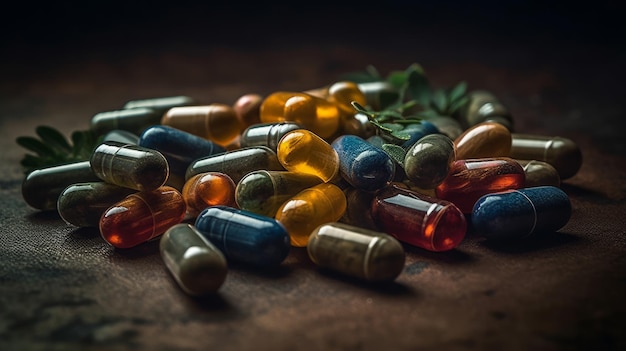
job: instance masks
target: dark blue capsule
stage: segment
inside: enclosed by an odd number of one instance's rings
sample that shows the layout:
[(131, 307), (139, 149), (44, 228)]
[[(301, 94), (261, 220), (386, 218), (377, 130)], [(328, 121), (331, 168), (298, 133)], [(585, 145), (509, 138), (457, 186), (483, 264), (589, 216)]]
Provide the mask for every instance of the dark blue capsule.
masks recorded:
[(569, 221), (571, 214), (571, 203), (567, 194), (558, 187), (550, 186), (540, 186), (499, 192), (488, 194), (480, 197), (474, 205), (471, 217), (471, 222), (477, 233), (488, 239), (506, 240), (524, 238), (536, 233), (553, 232), (559, 230)]
[(285, 228), (274, 218), (261, 215), (248, 211), (226, 206), (210, 206), (203, 210), (196, 219), (195, 226), (202, 235), (221, 250), (229, 261), (239, 262), (254, 265), (271, 266), (280, 264), (287, 256), (291, 247), (289, 234)]
[(355, 135), (350, 135), (346, 134), (339, 137), (334, 140), (331, 145), (338, 155), (340, 162), (340, 172), (342, 177), (351, 185), (356, 188), (367, 191), (375, 191), (380, 189), (393, 180), (396, 168), (395, 162), (391, 158), (385, 151), (372, 145), (362, 138)]
[(440, 133), (439, 129), (433, 123), (423, 120), (418, 123), (412, 124), (407, 125), (401, 132), (407, 134), (411, 137), (401, 145), (407, 151), (413, 144), (426, 135)]

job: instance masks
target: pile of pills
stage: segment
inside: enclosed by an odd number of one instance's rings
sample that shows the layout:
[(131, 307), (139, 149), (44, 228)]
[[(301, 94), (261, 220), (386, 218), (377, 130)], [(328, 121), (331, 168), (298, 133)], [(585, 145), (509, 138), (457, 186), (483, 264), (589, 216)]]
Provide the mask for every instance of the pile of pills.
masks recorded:
[(304, 91), (277, 91), (265, 97), (255, 94), (243, 95), (232, 105), (218, 103), (200, 105), (187, 95), (129, 101), (121, 109), (99, 113), (92, 117), (90, 129), (102, 138), (89, 160), (41, 169), (29, 173), (22, 183), (23, 198), (31, 207), (43, 211), (56, 211), (67, 224), (78, 227), (97, 227), (104, 241), (118, 249), (131, 248), (151, 240), (160, 240), (160, 256), (180, 287), (191, 296), (215, 293), (226, 279), (228, 261), (259, 266), (279, 266), (293, 247), (305, 247), (311, 260), (318, 266), (372, 282), (393, 282), (405, 266), (404, 244), (435, 252), (452, 250), (462, 242), (470, 229), (488, 240), (519, 240), (534, 234), (560, 230), (572, 215), (569, 198), (560, 188), (561, 181), (576, 174), (582, 163), (581, 151), (573, 141), (561, 137), (514, 133), (512, 116), (492, 94), (484, 91), (470, 92), (468, 105), (456, 116), (426, 118), (403, 129), (411, 137), (400, 145), (406, 152), (402, 163), (388, 155), (374, 125), (350, 103), (378, 108), (381, 94), (394, 90), (388, 84), (339, 81), (322, 88)]

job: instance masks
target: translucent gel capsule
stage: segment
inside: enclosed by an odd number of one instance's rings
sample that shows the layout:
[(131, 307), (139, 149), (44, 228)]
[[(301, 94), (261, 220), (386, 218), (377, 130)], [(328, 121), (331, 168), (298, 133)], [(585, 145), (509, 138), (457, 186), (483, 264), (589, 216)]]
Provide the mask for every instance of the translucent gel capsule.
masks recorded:
[(470, 100), (464, 109), (460, 112), (459, 120), (462, 126), (466, 129), (483, 122), (487, 121), (491, 121), (499, 123), (504, 126), (511, 132), (513, 129), (513, 120), (511, 115), (507, 108), (490, 92), (483, 90), (476, 90), (468, 93), (468, 97)]
[(395, 280), (402, 271), (405, 263), (405, 253), (402, 244), (395, 238), (384, 233), (336, 222), (324, 224), (316, 228), (311, 235), (307, 247), (307, 251), (310, 258), (316, 265), (372, 282), (386, 282)]
[(552, 165), (558, 172), (562, 181), (576, 175), (582, 164), (582, 155), (581, 151), (576, 143), (570, 139), (557, 136), (548, 136), (512, 133), (512, 144), (510, 157), (517, 159), (537, 160), (546, 162)]
[(328, 87), (328, 95), (327, 100), (337, 105), (339, 109), (343, 119), (349, 118), (357, 112), (351, 102), (356, 102), (362, 106), (367, 106), (367, 100), (365, 95), (356, 83), (349, 81), (339, 81), (332, 84)]
[(192, 296), (203, 296), (217, 292), (223, 284), (227, 276), (228, 267), (226, 259), (222, 252), (202, 235), (192, 224), (178, 223), (167, 229), (160, 239), (159, 248), (161, 257), (166, 267), (182, 290)]
[(97, 135), (103, 135), (114, 130), (126, 130), (139, 136), (147, 127), (154, 125), (159, 124), (161, 119), (162, 113), (156, 110), (148, 108), (135, 108), (133, 109), (126, 109), (102, 112), (98, 113), (91, 118), (90, 125), (90, 129)]
[(278, 143), (283, 136), (290, 131), (303, 128), (298, 123), (292, 122), (272, 122), (270, 123), (260, 123), (249, 126), (242, 132), (240, 142), (241, 147), (256, 146), (265, 146), (271, 149), (275, 152), (277, 151)]
[(375, 193), (366, 191), (349, 186), (343, 189), (347, 204), (345, 212), (339, 220), (339, 222), (364, 228), (374, 230), (379, 230), (372, 217), (371, 210), (371, 203), (374, 197)]
[(229, 261), (262, 266), (272, 266), (279, 265), (287, 256), (290, 250), (289, 236), (286, 230), (279, 222), (272, 218), (247, 211), (224, 206), (212, 206), (203, 210), (196, 219), (195, 226), (202, 235), (221, 250)]
[(418, 187), (424, 189), (433, 189), (445, 179), (449, 172), (451, 165), (455, 160), (455, 150), (452, 140), (448, 137), (442, 134), (431, 134), (423, 137), (412, 145), (406, 153), (404, 161), (404, 171), (408, 180), (409, 180)]
[(159, 123), (165, 125), (188, 132), (209, 140), (225, 147), (240, 135), (240, 124), (235, 110), (229, 105), (218, 103), (198, 106), (186, 106), (174, 107), (168, 110), (162, 117)]
[(148, 241), (162, 234), (169, 228), (174, 225), (182, 222), (186, 212), (186, 206), (180, 191), (166, 185), (155, 190), (134, 193), (108, 208), (101, 216), (99, 227), (102, 238), (116, 248), (130, 248)]
[(472, 212), (472, 225), (478, 234), (489, 239), (496, 240), (521, 239), (537, 233), (554, 232), (566, 225), (571, 215), (571, 204), (568, 195), (556, 186), (540, 186), (539, 187), (525, 188), (488, 194), (480, 198), (476, 203)]
[(523, 167), (525, 174), (525, 188), (540, 186), (551, 186), (560, 187), (561, 181), (557, 170), (553, 166), (546, 162), (535, 160), (516, 160)]
[(466, 235), (467, 223), (464, 215), (452, 202), (434, 198), (406, 189), (393, 185), (389, 185), (378, 192), (372, 203), (372, 215), (380, 230), (393, 236), (400, 241), (415, 246), (431, 251), (438, 252), (452, 250), (460, 244)]
[(100, 181), (95, 182), (85, 182), (73, 184), (64, 189), (58, 198), (57, 207), (58, 212), (61, 218), (68, 224), (80, 227), (97, 227), (102, 215), (109, 207), (125, 198), (127, 196), (136, 192), (136, 190)]
[(396, 102), (399, 97), (399, 92), (393, 85), (386, 81), (378, 81), (374, 82), (370, 82), (358, 83), (359, 90), (366, 96), (366, 102), (373, 110), (378, 111), (382, 110)]
[(456, 149), (456, 159), (486, 158), (491, 157), (509, 157), (511, 150), (511, 134), (508, 129), (499, 123), (493, 122), (482, 122), (473, 126), (466, 130), (453, 141)]
[(243, 95), (239, 97), (233, 105), (234, 110), (240, 123), (240, 129), (243, 130), (248, 127), (252, 125), (261, 123), (260, 120), (260, 106), (263, 101), (263, 97), (261, 95), (252, 93), (248, 93)]
[(338, 131), (340, 122), (340, 113), (336, 104), (330, 102), (323, 98), (313, 95), (301, 92), (278, 91), (271, 94), (266, 97), (261, 105), (260, 112), (260, 119), (262, 123), (292, 121), (297, 123), (325, 139), (331, 137)]
[(280, 163), (287, 170), (294, 172), (299, 172), (316, 175), (326, 182), (330, 181), (339, 175), (339, 156), (332, 146), (318, 135), (306, 129), (301, 129), (287, 132), (279, 142), (277, 150), (277, 156)]
[(298, 173), (287, 171), (272, 171), (260, 170), (251, 172), (244, 176), (237, 185), (235, 192), (235, 196), (236, 202), (239, 208), (259, 214), (274, 217), (279, 207), (290, 198), (305, 189), (321, 183), (321, 179), (314, 175), (303, 173)]
[(416, 142), (423, 137), (427, 135), (432, 134), (439, 133), (439, 131), (435, 125), (428, 121), (422, 120), (420, 123), (410, 124), (404, 127), (402, 131), (404, 133), (409, 134), (410, 138), (400, 145), (406, 150), (412, 146)]
[(131, 144), (125, 144), (112, 141), (108, 141), (98, 145), (90, 157), (90, 165), (94, 172), (100, 179), (113, 184), (134, 189), (141, 191), (146, 191), (153, 190), (165, 184), (169, 175), (169, 167), (166, 158), (159, 152), (155, 150)]
[(438, 198), (452, 202), (465, 214), (471, 213), (474, 204), (478, 198), (486, 194), (499, 191), (522, 188), (525, 183), (525, 174), (521, 165), (513, 159), (505, 157), (499, 158), (491, 158), (460, 160), (455, 161), (452, 165), (448, 176), (436, 188), (436, 194)]
[(286, 228), (289, 234), (291, 245), (297, 247), (306, 247), (310, 235), (317, 226), (325, 223), (338, 221), (343, 215), (346, 209), (347, 203), (346, 198), (342, 190), (337, 186), (331, 183), (322, 183), (306, 189), (298, 193), (282, 204), (276, 213), (275, 218), (279, 222)]
[(395, 163), (387, 153), (381, 149), (377, 148), (358, 136), (352, 135), (342, 135), (335, 139), (331, 145), (336, 152), (339, 158), (339, 168), (341, 176), (353, 187), (368, 191), (375, 191), (381, 188), (393, 180), (396, 167)]
[(27, 204), (35, 209), (44, 211), (57, 210), (57, 202), (60, 195), (67, 186), (75, 183), (97, 181), (101, 180), (94, 172), (91, 167), (89, 161), (82, 161), (67, 164), (42, 168), (31, 172), (23, 179), (21, 190), (23, 198)]
[(133, 100), (129, 101), (124, 105), (123, 109), (144, 108), (150, 108), (157, 111), (162, 115), (169, 109), (174, 107), (194, 105), (195, 103), (194, 99), (188, 96), (169, 96), (167, 97), (160, 97), (144, 99)]
[(267, 147), (261, 146), (252, 146), (228, 151), (224, 153), (209, 156), (198, 159), (191, 163), (186, 172), (186, 179), (188, 180), (196, 174), (208, 172), (219, 172), (227, 174), (236, 184), (240, 181), (243, 176), (250, 172), (258, 170), (285, 170), (276, 157), (276, 153)]
[(187, 210), (188, 214), (194, 217), (198, 215), (205, 208), (211, 206), (220, 205), (236, 207), (235, 196), (236, 183), (226, 174), (219, 172), (207, 172), (195, 175), (186, 181), (182, 190), (182, 195), (187, 205)]

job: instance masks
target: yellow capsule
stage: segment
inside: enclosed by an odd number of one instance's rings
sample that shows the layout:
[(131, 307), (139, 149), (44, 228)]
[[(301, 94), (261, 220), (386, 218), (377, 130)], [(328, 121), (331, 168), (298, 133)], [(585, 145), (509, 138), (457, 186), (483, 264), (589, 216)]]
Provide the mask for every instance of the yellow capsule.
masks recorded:
[(325, 182), (329, 182), (338, 176), (340, 163), (338, 154), (330, 144), (314, 133), (305, 129), (297, 129), (289, 132), (284, 135), (279, 142), (277, 148), (277, 158), (281, 165), (288, 171), (312, 174), (318, 176)]
[(356, 83), (349, 81), (340, 81), (332, 84), (328, 89), (328, 100), (336, 104), (344, 116), (352, 116), (357, 112), (351, 103), (354, 101), (364, 107), (367, 103), (366, 96), (360, 89)]
[(209, 105), (195, 106), (184, 106), (174, 107), (168, 110), (163, 116), (161, 120), (161, 124), (176, 128), (199, 136), (212, 141), (224, 147), (232, 143), (239, 135), (241, 131), (241, 126), (236, 112), (231, 106), (219, 103), (214, 103)]
[(466, 130), (454, 140), (454, 144), (456, 151), (456, 159), (460, 160), (478, 158), (508, 157), (511, 150), (512, 137), (510, 132), (503, 124), (488, 121), (479, 123)]

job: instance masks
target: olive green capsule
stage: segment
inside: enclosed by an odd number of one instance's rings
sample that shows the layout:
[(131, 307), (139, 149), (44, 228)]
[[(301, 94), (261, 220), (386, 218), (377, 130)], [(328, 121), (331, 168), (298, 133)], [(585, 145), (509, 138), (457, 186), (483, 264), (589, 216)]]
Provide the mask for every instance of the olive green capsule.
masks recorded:
[(141, 99), (128, 101), (123, 108), (126, 109), (145, 108), (149, 108), (158, 111), (161, 116), (168, 110), (173, 107), (185, 106), (194, 105), (195, 103), (194, 99), (188, 96), (184, 96), (179, 96), (159, 97), (155, 98)]
[(528, 160), (537, 160), (549, 163), (558, 171), (561, 180), (569, 178), (575, 175), (582, 165), (582, 155), (581, 151), (576, 143), (570, 139), (558, 136), (550, 136), (512, 133), (510, 157), (515, 159)]
[(468, 93), (469, 102), (464, 107), (459, 114), (459, 120), (463, 128), (467, 129), (477, 124), (487, 121), (491, 121), (499, 123), (505, 126), (509, 131), (513, 131), (513, 119), (508, 109), (490, 92), (483, 90), (476, 90)]
[(113, 130), (125, 130), (135, 134), (139, 135), (147, 128), (153, 125), (160, 124), (162, 113), (157, 110), (149, 108), (135, 108), (101, 112), (93, 116), (90, 122), (90, 129), (98, 136), (103, 135)]
[(129, 131), (116, 129), (108, 132), (104, 136), (102, 141), (113, 141), (122, 143), (127, 144), (133, 144), (138, 145), (140, 138), (139, 136)]
[(282, 122), (276, 122), (260, 123), (254, 124), (246, 128), (242, 133), (240, 139), (240, 147), (259, 146), (266, 146), (276, 153), (279, 140), (287, 133), (293, 130), (302, 128), (300, 124), (292, 121), (286, 121)]
[(462, 126), (459, 121), (452, 117), (439, 115), (435, 116), (426, 118), (426, 120), (434, 125), (439, 131), (441, 133), (447, 136), (452, 140), (454, 140), (464, 132), (464, 128)]
[(450, 138), (442, 134), (430, 134), (421, 138), (410, 147), (405, 156), (404, 161), (404, 169), (408, 180), (418, 187), (424, 189), (434, 189), (446, 178), (450, 170), (451, 165), (455, 160), (455, 150), (453, 142)]
[(346, 210), (343, 215), (339, 220), (339, 222), (364, 228), (374, 230), (379, 230), (372, 217), (371, 208), (371, 204), (376, 193), (356, 188), (348, 184), (342, 188), (347, 202)]
[(58, 198), (57, 207), (58, 212), (61, 218), (68, 224), (80, 227), (97, 227), (102, 215), (109, 207), (125, 198), (136, 191), (136, 190), (100, 181), (97, 182), (85, 182), (72, 184), (65, 188)]
[(516, 160), (523, 167), (525, 174), (525, 183), (524, 187), (551, 186), (560, 187), (560, 177), (558, 171), (553, 166), (546, 162), (535, 160)]
[(227, 275), (227, 260), (221, 251), (209, 241), (191, 224), (179, 223), (171, 227), (161, 236), (159, 244), (160, 254), (166, 267), (183, 291), (192, 296), (202, 296), (217, 292), (224, 282)]
[(405, 250), (399, 241), (391, 236), (384, 233), (337, 222), (331, 222), (319, 226), (312, 232), (307, 247), (307, 251), (310, 258), (318, 266), (336, 271), (372, 282), (386, 282), (395, 280), (402, 271), (405, 263)]

